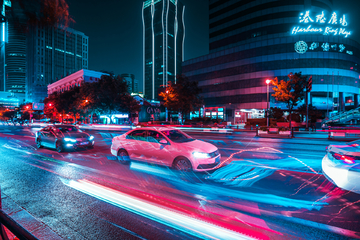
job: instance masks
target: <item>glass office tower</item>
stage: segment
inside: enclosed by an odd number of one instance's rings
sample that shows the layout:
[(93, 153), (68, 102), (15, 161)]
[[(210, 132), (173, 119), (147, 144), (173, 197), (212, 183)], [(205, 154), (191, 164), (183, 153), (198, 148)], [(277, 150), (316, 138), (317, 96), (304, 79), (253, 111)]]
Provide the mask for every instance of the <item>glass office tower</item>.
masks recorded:
[(183, 48), (185, 35), (184, 16), (185, 7), (179, 0), (146, 0), (143, 4), (143, 32), (144, 44), (143, 48), (144, 52), (144, 83), (143, 90), (146, 99), (157, 100), (159, 88), (162, 86), (166, 86), (169, 81), (176, 82), (176, 74), (181, 74), (182, 70), (181, 69), (183, 58)]

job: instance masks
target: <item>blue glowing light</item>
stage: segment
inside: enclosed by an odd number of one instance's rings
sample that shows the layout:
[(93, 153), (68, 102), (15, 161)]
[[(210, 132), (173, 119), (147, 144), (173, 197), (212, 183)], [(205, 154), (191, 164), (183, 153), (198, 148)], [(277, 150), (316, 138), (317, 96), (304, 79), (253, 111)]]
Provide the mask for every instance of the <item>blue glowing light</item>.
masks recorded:
[(313, 42), (309, 48), (309, 50), (314, 50), (319, 47), (319, 43), (317, 42)]
[(337, 24), (337, 14), (334, 12), (333, 12), (331, 17), (328, 23), (331, 24)]
[(321, 47), (323, 48), (323, 51), (329, 51), (330, 47), (329, 43), (323, 43)]
[(303, 14), (301, 14), (300, 19), (299, 23), (300, 21), (300, 23), (304, 23), (315, 22), (311, 19), (310, 15), (310, 11), (306, 11), (305, 15)]
[(340, 48), (339, 52), (343, 52), (345, 50), (345, 46), (342, 44), (340, 44), (339, 47)]
[(348, 25), (346, 19), (345, 20), (345, 15), (343, 15), (343, 16), (340, 20), (340, 24), (343, 26), (347, 26)]
[(308, 47), (307, 43), (303, 41), (299, 41), (295, 43), (295, 51), (300, 54), (304, 54), (307, 51)]
[(310, 11), (306, 11), (305, 14), (300, 12), (299, 23), (306, 24), (311, 23), (323, 25), (324, 24), (328, 24), (332, 26), (330, 26), (322, 27), (309, 25), (304, 27), (300, 26), (294, 26), (291, 31), (291, 35), (295, 35), (299, 33), (320, 33), (324, 35), (342, 36), (346, 38), (350, 35), (351, 35), (351, 31), (348, 31), (344, 28), (335, 27), (335, 25), (340, 25), (345, 28), (348, 24), (346, 20), (346, 16), (344, 14), (338, 21), (338, 17), (336, 12), (333, 12), (329, 21), (327, 22), (326, 23), (326, 18), (323, 10), (320, 15), (316, 15), (316, 21), (313, 20), (310, 15)]
[(316, 18), (316, 22), (319, 23), (325, 23), (326, 19), (324, 15), (324, 14), (323, 10), (321, 15), (317, 15)]

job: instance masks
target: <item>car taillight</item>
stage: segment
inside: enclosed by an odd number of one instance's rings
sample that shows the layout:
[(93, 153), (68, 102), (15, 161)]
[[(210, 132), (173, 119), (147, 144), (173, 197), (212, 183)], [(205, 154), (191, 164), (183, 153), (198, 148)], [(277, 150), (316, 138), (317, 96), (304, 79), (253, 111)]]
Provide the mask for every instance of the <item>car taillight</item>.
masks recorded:
[(354, 143), (356, 144), (351, 144), (351, 146), (356, 147), (360, 146), (359, 145), (359, 144)]
[(332, 153), (332, 155), (335, 159), (344, 161), (346, 163), (350, 164), (354, 164), (356, 159), (358, 158), (350, 156), (344, 155), (342, 155), (338, 153)]

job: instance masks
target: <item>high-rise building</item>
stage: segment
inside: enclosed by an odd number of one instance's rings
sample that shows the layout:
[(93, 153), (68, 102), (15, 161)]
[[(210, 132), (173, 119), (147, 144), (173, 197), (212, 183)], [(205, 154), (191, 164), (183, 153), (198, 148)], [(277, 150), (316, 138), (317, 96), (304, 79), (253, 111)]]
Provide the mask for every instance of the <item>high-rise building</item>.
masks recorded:
[[(16, 1), (4, 0), (2, 8), (1, 29), (0, 33), (1, 37), (0, 82), (0, 91), (13, 92), (11, 93), (24, 94), (25, 101), (34, 102), (38, 102), (43, 100), (47, 95), (47, 85), (53, 82), (79, 70), (88, 68), (88, 37), (82, 33), (70, 28), (63, 29), (59, 28), (45, 28), (30, 26), (24, 32), (24, 27), (27, 19), (20, 6)], [(16, 18), (9, 14), (10, 10), (16, 12)]]
[[(244, 121), (244, 116), (249, 117), (258, 116), (257, 111), (267, 109), (267, 89), (266, 80), (275, 78), (287, 80), (289, 73), (301, 72), (305, 76), (312, 76), (313, 81), (312, 90), (309, 96), (310, 102), (319, 109), (327, 111), (342, 111), (359, 105), (360, 76), (359, 65), (360, 44), (352, 38), (355, 23), (351, 22), (346, 13), (346, 9), (339, 11), (333, 8), (332, 0), (295, 0), (291, 1), (281, 0), (266, 1), (260, 0), (247, 1), (229, 0), (209, 0), (209, 14), (210, 54), (183, 62), (183, 72), (191, 80), (198, 81), (207, 107), (220, 107), (230, 119), (236, 122)], [(285, 105), (270, 97), (270, 108), (275, 106), (286, 109)], [(270, 96), (274, 92), (270, 85)]]
[(12, 92), (14, 93), (25, 94), (25, 85), (26, 63), (26, 34), (22, 28), (21, 28), (20, 24), (25, 24), (25, 16), (19, 13), (16, 22), (9, 13), (11, 9), (9, 8), (15, 8), (14, 11), (18, 11), (18, 6), (11, 3), (12, 2), (8, 0), (3, 2), (2, 11), (1, 36), (1, 50), (0, 91)]
[(57, 28), (44, 28), (36, 27), (32, 29), (32, 33), (27, 39), (27, 63), (26, 86), (26, 98), (28, 101), (37, 102), (43, 100), (47, 95), (47, 85), (55, 82), (81, 69), (88, 69), (88, 44), (89, 38), (83, 33), (70, 28), (63, 29)]
[(176, 75), (182, 72), (181, 68), (183, 59), (183, 50), (185, 34), (184, 15), (185, 7), (179, 0), (147, 0), (143, 2), (143, 38), (144, 44), (143, 48), (144, 52), (144, 84), (143, 89), (145, 98), (154, 100), (158, 99), (157, 93), (160, 86), (167, 86), (169, 81), (176, 82)]
[(135, 79), (135, 75), (134, 74), (130, 74), (124, 73), (125, 74), (121, 74), (121, 78), (122, 78), (127, 82), (128, 86), (128, 92), (131, 93), (136, 93), (140, 92), (138, 90), (138, 81), (139, 80)]

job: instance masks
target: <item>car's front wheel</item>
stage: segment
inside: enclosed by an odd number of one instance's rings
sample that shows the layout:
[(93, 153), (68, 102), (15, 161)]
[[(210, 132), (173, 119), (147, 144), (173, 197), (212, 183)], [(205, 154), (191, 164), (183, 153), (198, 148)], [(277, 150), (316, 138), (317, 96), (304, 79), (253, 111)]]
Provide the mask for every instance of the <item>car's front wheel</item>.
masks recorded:
[(185, 172), (191, 172), (192, 170), (192, 166), (189, 160), (183, 157), (182, 157), (175, 159), (175, 160), (173, 164), (174, 169)]
[(56, 142), (56, 151), (60, 153), (61, 152), (63, 152), (63, 147), (61, 143), (62, 142), (57, 141), (59, 142)]
[(41, 139), (39, 138), (37, 138), (36, 142), (37, 148), (42, 148)]
[(118, 151), (117, 158), (121, 164), (127, 165), (130, 164), (130, 159), (128, 154), (126, 150), (122, 149)]

